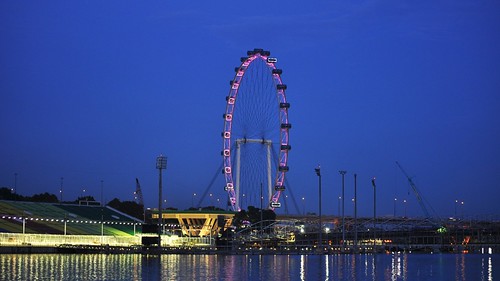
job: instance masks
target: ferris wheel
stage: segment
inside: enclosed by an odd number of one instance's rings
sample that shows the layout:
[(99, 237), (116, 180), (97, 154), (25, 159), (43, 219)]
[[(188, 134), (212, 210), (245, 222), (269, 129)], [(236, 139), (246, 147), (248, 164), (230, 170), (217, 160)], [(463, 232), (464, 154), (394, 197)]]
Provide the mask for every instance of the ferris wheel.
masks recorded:
[(262, 49), (256, 49), (247, 52), (247, 57), (242, 57), (240, 66), (235, 68), (235, 76), (230, 82), (229, 94), (226, 98), (226, 108), (224, 117), (224, 128), (222, 133), (223, 143), (223, 172), (225, 180), (225, 188), (228, 193), (229, 201), (234, 211), (239, 211), (243, 205), (256, 205), (263, 202), (271, 209), (280, 207), (279, 199), (281, 194), (285, 189), (285, 175), (288, 170), (288, 153), (291, 148), (289, 141), (289, 132), (291, 125), (288, 118), (289, 104), (286, 99), (285, 91), (287, 87), (281, 80), (282, 69), (276, 68), (277, 59), (270, 56), (270, 52)]

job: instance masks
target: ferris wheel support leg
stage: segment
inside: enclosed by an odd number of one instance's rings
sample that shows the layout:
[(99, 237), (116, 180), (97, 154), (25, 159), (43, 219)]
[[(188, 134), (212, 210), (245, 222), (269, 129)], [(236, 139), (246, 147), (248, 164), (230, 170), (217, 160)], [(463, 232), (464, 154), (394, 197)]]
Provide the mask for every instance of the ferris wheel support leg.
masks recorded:
[(239, 142), (236, 142), (236, 177), (235, 188), (236, 206), (236, 210), (240, 210), (241, 205), (240, 202), (240, 165), (241, 167), (240, 159), (241, 151), (240, 146), (241, 146)]
[(267, 145), (267, 171), (268, 189), (268, 207), (269, 209), (269, 205), (272, 200), (272, 195), (273, 197), (272, 190), (272, 186), (271, 167), (271, 142), (268, 142)]

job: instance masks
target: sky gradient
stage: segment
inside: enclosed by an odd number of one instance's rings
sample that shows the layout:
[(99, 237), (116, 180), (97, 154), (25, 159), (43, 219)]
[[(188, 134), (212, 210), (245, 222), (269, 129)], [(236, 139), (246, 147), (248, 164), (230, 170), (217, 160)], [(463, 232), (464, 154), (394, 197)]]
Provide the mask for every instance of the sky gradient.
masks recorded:
[[(74, 200), (85, 191), (99, 200), (102, 179), (105, 199), (133, 200), (136, 176), (140, 180), (147, 208), (157, 205), (158, 174), (154, 159), (161, 153), (169, 158), (163, 187), (167, 205), (183, 209), (190, 207), (207, 188), (221, 161), (223, 115), (230, 79), (248, 49), (263, 48), (278, 58), (277, 67), (283, 69), (282, 80), (288, 85), (287, 98), (291, 105), (289, 113), (291, 128), (288, 181), (301, 211), (289, 204), (289, 212), (317, 212), (318, 192), (314, 168), (320, 162), (323, 176), (323, 214), (338, 214), (338, 197), (341, 193), (340, 170), (346, 170), (345, 198), (346, 214), (352, 214), (353, 174), (358, 174), (359, 216), (372, 216), (372, 177), (377, 176), (377, 214), (382, 215), (399, 215), (422, 216), (422, 212), (404, 176), (394, 162), (398, 160), (415, 182), (424, 197), (441, 217), (454, 216), (456, 199), (462, 202), (457, 210), (458, 216), (499, 216), (500, 178), (500, 1), (391, 1), (316, 1), (306, 4), (296, 1), (274, 1), (263, 6), (250, 2), (231, 1), (175, 3), (168, 1), (133, 2), (129, 1), (0, 1), (0, 186), (13, 187), (17, 172), (17, 191), (23, 195), (46, 192), (58, 194), (62, 176), (65, 200)], [(211, 191), (216, 199), (226, 200), (221, 173)]]

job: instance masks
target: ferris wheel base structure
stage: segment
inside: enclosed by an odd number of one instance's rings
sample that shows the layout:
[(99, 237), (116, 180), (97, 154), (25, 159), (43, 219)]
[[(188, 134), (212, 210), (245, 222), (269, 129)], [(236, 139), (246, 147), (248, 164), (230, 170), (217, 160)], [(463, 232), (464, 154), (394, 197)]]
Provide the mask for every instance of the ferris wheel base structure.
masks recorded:
[[(254, 179), (250, 185), (256, 186), (260, 180), (261, 194), (259, 198), (263, 200), (262, 188), (263, 182), (266, 182), (267, 191), (266, 206), (271, 209), (281, 207), (279, 200), (281, 193), (285, 191), (285, 174), (289, 171), (288, 162), (288, 153), (291, 148), (289, 141), (289, 131), (292, 127), (288, 119), (288, 113), (290, 106), (285, 94), (287, 87), (282, 81), (282, 70), (275, 67), (278, 58), (270, 57), (270, 52), (262, 49), (255, 49), (247, 52), (247, 56), (240, 59), (241, 64), (235, 68), (235, 74), (230, 83), (230, 89), (226, 101), (226, 108), (224, 117), (224, 128), (222, 133), (223, 145), (222, 155), (223, 159), (223, 172), (225, 180), (225, 189), (228, 193), (229, 201), (234, 211), (241, 211), (241, 201), (242, 189), (246, 188), (241, 181), (242, 166), (251, 165), (247, 163), (242, 163), (241, 153), (244, 145), (265, 145), (261, 163), (257, 164), (253, 163), (253, 167), (262, 166), (266, 174), (263, 178), (258, 180)], [(271, 162), (273, 145), (277, 145), (275, 165)]]

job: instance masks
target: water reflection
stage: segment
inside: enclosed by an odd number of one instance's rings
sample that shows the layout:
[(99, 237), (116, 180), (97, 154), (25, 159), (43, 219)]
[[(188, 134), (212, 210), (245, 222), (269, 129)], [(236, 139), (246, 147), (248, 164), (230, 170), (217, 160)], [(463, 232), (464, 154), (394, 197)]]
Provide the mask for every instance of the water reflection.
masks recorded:
[(0, 270), (1, 268), (0, 280), (137, 280), (141, 278), (140, 271), (140, 256), (136, 255), (96, 255), (44, 254), (22, 255), (8, 255), (4, 254), (0, 256)]
[(0, 280), (243, 280), (411, 280), (493, 280), (493, 268), (499, 268), (500, 255), (448, 254), (414, 254), (392, 253), (393, 254), (323, 255), (173, 255), (136, 255), (132, 254), (116, 255), (89, 254), (83, 255), (60, 254), (0, 255)]
[(391, 274), (391, 280), (407, 280), (407, 259), (408, 255), (399, 253), (392, 253)]

